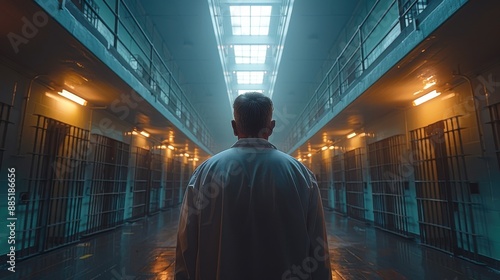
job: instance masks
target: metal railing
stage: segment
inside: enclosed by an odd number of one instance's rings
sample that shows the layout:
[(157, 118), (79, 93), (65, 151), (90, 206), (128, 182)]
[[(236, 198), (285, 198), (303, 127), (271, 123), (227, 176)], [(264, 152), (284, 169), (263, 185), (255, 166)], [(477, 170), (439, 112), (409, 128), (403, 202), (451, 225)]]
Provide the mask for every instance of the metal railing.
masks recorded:
[(374, 4), (340, 53), (327, 69), (309, 101), (297, 119), (285, 141), (283, 150), (289, 152), (310, 130), (314, 125), (338, 104), (341, 100), (351, 89), (354, 84), (359, 81), (359, 77), (381, 56), (383, 52), (401, 33), (403, 29), (413, 24), (417, 16), (424, 11), (430, 1), (444, 1), (442, 0), (409, 0), (405, 2), (401, 0), (382, 1), (378, 0)]
[[(202, 143), (209, 149), (213, 150), (214, 142), (204, 122), (190, 102), (171, 70), (172, 62), (168, 66), (166, 62), (169, 58), (168, 50), (163, 41), (154, 29), (147, 34), (124, 0), (72, 0), (72, 2), (89, 22), (102, 36), (101, 41), (106, 44), (108, 48), (114, 48), (126, 64), (148, 89), (157, 101), (173, 114), (181, 123), (187, 129)], [(150, 38), (157, 38), (154, 43)]]

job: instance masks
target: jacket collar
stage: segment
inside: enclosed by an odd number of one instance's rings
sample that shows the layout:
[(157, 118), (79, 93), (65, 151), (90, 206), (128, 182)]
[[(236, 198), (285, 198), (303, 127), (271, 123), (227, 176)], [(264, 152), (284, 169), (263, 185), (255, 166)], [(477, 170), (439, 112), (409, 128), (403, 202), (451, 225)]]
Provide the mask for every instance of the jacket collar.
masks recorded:
[(266, 140), (261, 138), (243, 138), (238, 140), (235, 144), (233, 144), (231, 148), (240, 147), (260, 148), (268, 148), (277, 149), (274, 145), (270, 143)]

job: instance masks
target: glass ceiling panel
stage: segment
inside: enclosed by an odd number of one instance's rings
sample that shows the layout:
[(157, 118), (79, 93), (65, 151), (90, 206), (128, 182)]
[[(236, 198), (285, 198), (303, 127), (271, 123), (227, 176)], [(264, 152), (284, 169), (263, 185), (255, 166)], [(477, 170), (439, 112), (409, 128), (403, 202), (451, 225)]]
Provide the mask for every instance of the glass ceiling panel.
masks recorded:
[(266, 59), (267, 45), (234, 45), (235, 61), (236, 64), (264, 64)]
[(263, 82), (264, 75), (265, 71), (237, 71), (236, 73), (237, 79), (237, 83), (240, 84), (262, 84)]
[(255, 36), (259, 35), (266, 36), (269, 34), (269, 29), (271, 14), (272, 6), (230, 6), (231, 23), (232, 27), (233, 35), (246, 35)]
[(256, 92), (263, 93), (263, 90), (238, 90), (238, 95), (239, 95), (249, 92)]

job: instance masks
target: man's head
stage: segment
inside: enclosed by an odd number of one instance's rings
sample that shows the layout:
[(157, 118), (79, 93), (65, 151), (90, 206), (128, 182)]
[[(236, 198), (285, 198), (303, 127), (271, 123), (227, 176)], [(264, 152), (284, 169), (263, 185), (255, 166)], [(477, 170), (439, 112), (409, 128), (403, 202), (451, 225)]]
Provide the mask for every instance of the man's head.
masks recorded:
[(261, 93), (255, 92), (248, 92), (238, 96), (233, 103), (234, 117), (232, 124), (234, 135), (239, 137), (237, 138), (262, 138), (266, 139), (270, 136), (275, 125), (275, 121), (272, 118), (273, 105), (271, 99)]

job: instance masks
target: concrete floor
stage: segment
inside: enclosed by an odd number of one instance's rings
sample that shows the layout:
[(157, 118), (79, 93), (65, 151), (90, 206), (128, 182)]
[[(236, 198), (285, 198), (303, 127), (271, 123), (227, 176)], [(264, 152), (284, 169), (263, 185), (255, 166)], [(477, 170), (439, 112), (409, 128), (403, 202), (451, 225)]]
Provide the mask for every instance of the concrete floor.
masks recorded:
[[(173, 279), (173, 273), (176, 238), (175, 238), (179, 213), (178, 209), (172, 209), (133, 223), (129, 223), (117, 229), (93, 236), (75, 245), (71, 245), (17, 262), (15, 274), (7, 270), (7, 266), (2, 264), (0, 272), (0, 279), (109, 279)], [(326, 214), (333, 279), (441, 279), (445, 280), (472, 279), (500, 279), (500, 273), (439, 251), (422, 246), (413, 241), (367, 226), (363, 223), (326, 211)]]

